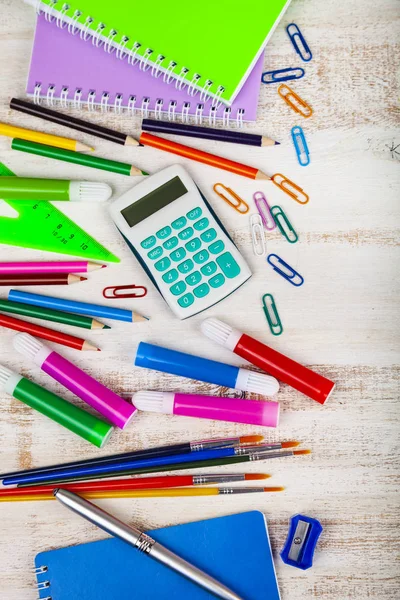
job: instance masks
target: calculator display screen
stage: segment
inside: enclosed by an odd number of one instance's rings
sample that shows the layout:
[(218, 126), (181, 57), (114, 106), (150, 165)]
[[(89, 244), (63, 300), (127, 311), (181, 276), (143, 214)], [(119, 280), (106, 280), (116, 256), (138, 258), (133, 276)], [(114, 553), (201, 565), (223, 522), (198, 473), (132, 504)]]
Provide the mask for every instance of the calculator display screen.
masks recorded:
[(143, 197), (139, 200), (122, 210), (121, 213), (124, 218), (130, 227), (134, 226), (182, 196), (188, 192), (178, 175), (177, 176), (172, 179)]

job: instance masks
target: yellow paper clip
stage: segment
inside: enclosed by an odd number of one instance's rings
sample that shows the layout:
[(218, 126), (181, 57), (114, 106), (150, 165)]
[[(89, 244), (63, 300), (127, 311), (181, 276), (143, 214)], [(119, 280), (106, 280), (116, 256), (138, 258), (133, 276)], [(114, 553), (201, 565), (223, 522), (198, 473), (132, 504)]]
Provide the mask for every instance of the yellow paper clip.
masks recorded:
[[(231, 189), (225, 186), (221, 183), (216, 183), (213, 187), (213, 189), (218, 196), (220, 197), (238, 212), (241, 214), (246, 214), (250, 208), (248, 204), (239, 196)], [(230, 196), (230, 198), (225, 195), (217, 190), (218, 186), (227, 192)]]
[(282, 98), (295, 112), (299, 114), (305, 118), (309, 118), (313, 113), (313, 109), (286, 84), (281, 84), (278, 89), (278, 93)]
[(274, 184), (300, 204), (306, 204), (309, 200), (309, 196), (298, 186), (293, 182), (280, 173), (275, 173), (271, 178)]

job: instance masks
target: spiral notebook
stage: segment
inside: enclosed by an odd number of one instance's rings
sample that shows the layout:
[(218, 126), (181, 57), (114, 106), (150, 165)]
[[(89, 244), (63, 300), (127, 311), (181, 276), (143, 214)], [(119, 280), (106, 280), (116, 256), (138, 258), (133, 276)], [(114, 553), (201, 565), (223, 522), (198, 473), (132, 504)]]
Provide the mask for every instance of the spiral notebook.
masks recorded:
[[(214, 596), (153, 559), (117, 539), (100, 541), (41, 553), (36, 556), (35, 567), (40, 599), (63, 600), (216, 600)], [(230, 588), (246, 600), (280, 600), (265, 517), (261, 512), (252, 511), (234, 515), (155, 530), (148, 533), (158, 541)]]
[(240, 90), (256, 63), (281, 17), (291, 0), (248, 0), (243, 4), (232, 3), (232, 0), (202, 0), (201, 4), (184, 0), (175, 0), (169, 3), (161, 0), (142, 1), (133, 3), (129, 0), (68, 0), (24, 0), (38, 11), (45, 11), (49, 19), (53, 19), (60, 28), (66, 26), (71, 34), (79, 34), (87, 43), (102, 46), (105, 53), (115, 52), (118, 57), (132, 63), (139, 62), (142, 69), (147, 69), (156, 77), (164, 73), (169, 77), (177, 79), (177, 86), (186, 85), (191, 92), (194, 88), (201, 90), (201, 101), (212, 96), (215, 102), (230, 105)]
[(217, 108), (212, 106), (212, 101), (200, 102), (197, 90), (191, 97), (185, 89), (177, 90), (173, 80), (168, 84), (163, 81), (163, 77), (157, 78), (152, 77), (149, 71), (142, 71), (138, 65), (132, 66), (125, 61), (118, 60), (114, 54), (99, 53), (93, 45), (85, 42), (78, 36), (71, 36), (65, 29), (60, 31), (55, 22), (50, 22), (42, 15), (37, 18), (36, 30), (26, 91), (38, 101), (40, 97), (51, 104), (57, 99), (65, 106), (69, 103), (91, 109), (99, 105), (103, 110), (112, 109), (117, 111), (126, 110), (132, 113), (138, 112), (144, 117), (151, 115), (172, 119), (179, 118), (186, 121), (192, 116), (199, 123), (203, 121), (212, 125), (218, 119), (222, 119), (227, 126), (232, 123), (240, 125), (244, 121), (255, 121), (263, 66), (263, 54), (259, 59), (248, 79), (231, 107), (221, 106)]

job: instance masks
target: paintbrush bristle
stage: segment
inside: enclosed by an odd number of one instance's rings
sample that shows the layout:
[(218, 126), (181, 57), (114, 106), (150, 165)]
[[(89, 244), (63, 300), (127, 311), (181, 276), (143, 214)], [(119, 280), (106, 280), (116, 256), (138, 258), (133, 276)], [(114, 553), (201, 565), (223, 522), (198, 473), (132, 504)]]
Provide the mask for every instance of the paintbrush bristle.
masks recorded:
[(282, 449), (283, 448), (290, 448), (299, 446), (301, 442), (294, 440), (292, 441), (287, 441), (281, 442)]
[(270, 478), (271, 476), (270, 474), (254, 473), (247, 473), (249, 474), (245, 474), (245, 480), (247, 481), (254, 480), (258, 480)]
[(293, 453), (295, 455), (304, 455), (311, 454), (311, 450), (307, 449), (302, 449), (304, 450), (294, 450)]
[(262, 491), (267, 492), (280, 492), (285, 490), (285, 488), (283, 487), (267, 487)]
[(248, 444), (259, 443), (263, 441), (264, 440), (264, 436), (260, 435), (250, 435), (248, 436), (243, 436), (239, 438), (240, 443), (243, 444)]

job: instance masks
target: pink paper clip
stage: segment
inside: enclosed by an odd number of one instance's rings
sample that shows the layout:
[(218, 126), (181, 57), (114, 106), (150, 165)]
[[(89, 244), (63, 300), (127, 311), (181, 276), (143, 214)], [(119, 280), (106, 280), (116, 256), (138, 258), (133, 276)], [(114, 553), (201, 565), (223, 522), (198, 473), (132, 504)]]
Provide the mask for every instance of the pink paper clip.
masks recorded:
[(276, 228), (276, 224), (274, 219), (271, 213), (266, 197), (262, 191), (258, 191), (253, 194), (253, 198), (266, 230), (271, 231)]
[[(125, 298), (135, 298), (144, 297), (147, 293), (147, 289), (143, 286), (130, 285), (126, 286), (111, 286), (104, 288), (103, 293), (104, 298), (108, 299)], [(140, 293), (135, 292), (126, 294), (127, 293), (119, 293), (120, 291), (129, 290), (129, 289), (142, 290), (144, 292)], [(110, 292), (107, 291), (110, 290)]]

